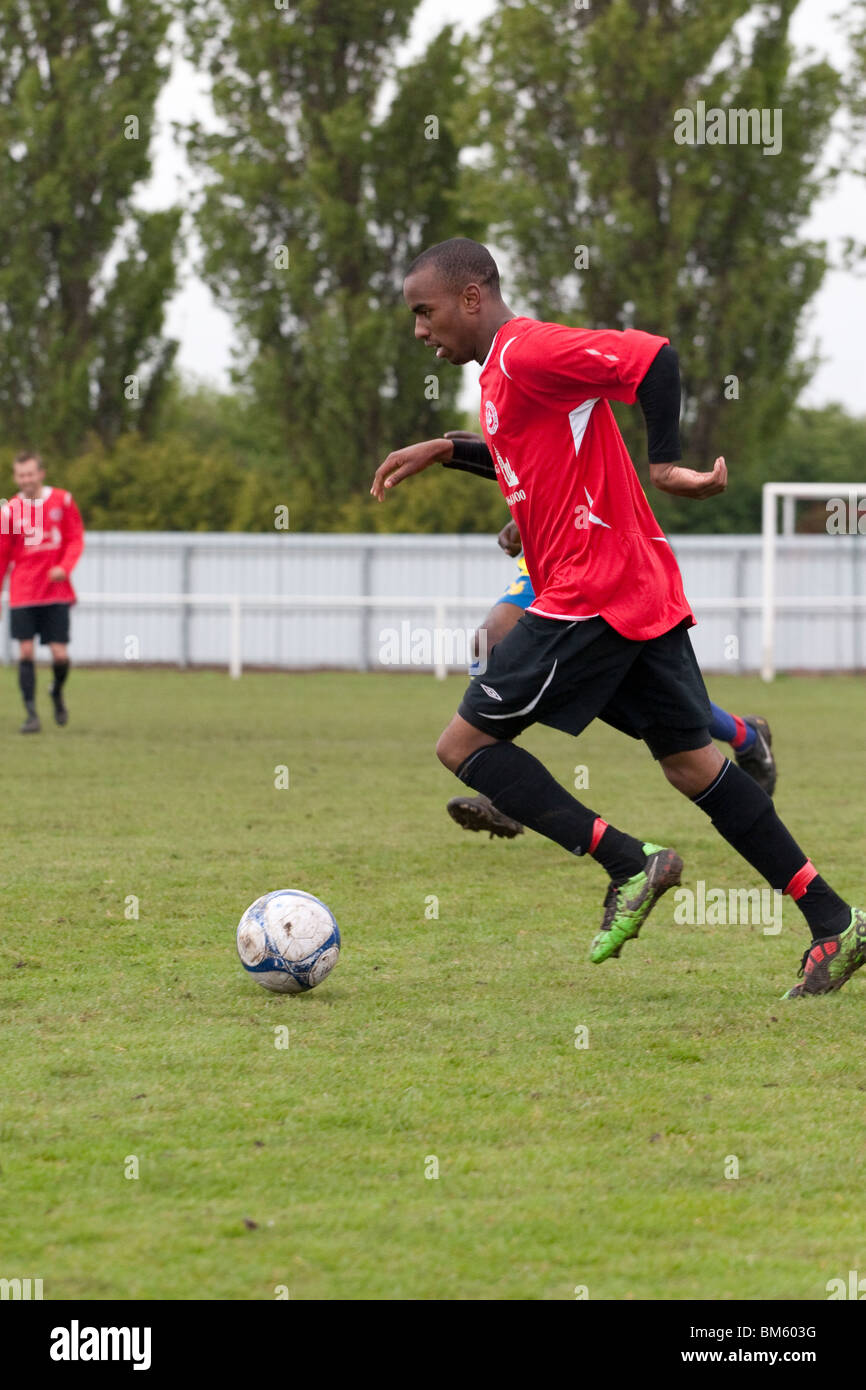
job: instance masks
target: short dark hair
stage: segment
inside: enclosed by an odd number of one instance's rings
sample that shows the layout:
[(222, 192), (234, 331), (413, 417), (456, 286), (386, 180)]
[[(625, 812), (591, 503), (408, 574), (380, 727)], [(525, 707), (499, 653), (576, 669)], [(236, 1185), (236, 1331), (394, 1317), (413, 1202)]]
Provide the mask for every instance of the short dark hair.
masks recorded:
[(406, 273), (406, 277), (426, 266), (435, 266), (450, 291), (458, 294), (469, 284), (489, 285), (496, 294), (500, 293), (500, 279), (497, 265), (489, 251), (484, 245), (466, 237), (455, 237), (429, 247), (414, 260)]
[(21, 464), (31, 460), (35, 461), (41, 469), (43, 465), (41, 455), (34, 450), (29, 450), (25, 449), (20, 451), (14, 459), (14, 465)]

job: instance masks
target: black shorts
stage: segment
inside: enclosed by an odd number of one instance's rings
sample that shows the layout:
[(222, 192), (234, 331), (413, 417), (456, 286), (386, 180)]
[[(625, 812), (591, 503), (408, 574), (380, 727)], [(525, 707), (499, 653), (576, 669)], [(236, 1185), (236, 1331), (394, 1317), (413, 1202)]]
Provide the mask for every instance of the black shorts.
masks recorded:
[(644, 740), (655, 758), (710, 745), (708, 726), (712, 718), (709, 699), (684, 622), (661, 636), (644, 642), (627, 640), (600, 617), (577, 621), (546, 618), (527, 612), (491, 652), (485, 672), (471, 681), (457, 712), (477, 729), (498, 738), (513, 739), (533, 723), (541, 723), (576, 736), (596, 717), (634, 738)]
[(41, 644), (46, 645), (53, 643), (68, 644), (70, 636), (70, 603), (53, 603), (12, 608), (10, 612), (11, 616), (11, 637), (17, 640), (31, 640), (38, 634)]

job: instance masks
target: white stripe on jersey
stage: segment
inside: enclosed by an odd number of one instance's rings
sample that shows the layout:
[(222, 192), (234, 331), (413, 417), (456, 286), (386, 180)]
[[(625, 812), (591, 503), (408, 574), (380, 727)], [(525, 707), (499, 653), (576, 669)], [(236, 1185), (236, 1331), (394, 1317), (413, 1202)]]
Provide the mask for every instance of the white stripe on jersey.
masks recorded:
[(599, 398), (594, 398), (584, 402), (570, 412), (568, 418), (572, 433), (576, 457), (578, 455), (589, 421), (592, 411)]

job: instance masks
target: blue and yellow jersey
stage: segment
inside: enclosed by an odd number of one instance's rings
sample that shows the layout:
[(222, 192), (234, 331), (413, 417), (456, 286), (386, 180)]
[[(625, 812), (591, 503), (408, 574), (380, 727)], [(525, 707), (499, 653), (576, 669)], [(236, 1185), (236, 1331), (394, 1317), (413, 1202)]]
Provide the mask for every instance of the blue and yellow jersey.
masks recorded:
[(517, 562), (517, 574), (514, 580), (496, 603), (509, 603), (525, 610), (531, 606), (535, 597), (534, 591), (524, 556), (521, 554)]

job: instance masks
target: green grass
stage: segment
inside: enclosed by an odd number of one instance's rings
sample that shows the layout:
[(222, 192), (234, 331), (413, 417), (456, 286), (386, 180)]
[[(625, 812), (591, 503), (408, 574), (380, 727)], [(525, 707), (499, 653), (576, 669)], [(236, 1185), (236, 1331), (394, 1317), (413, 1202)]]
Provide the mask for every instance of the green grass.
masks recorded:
[[(863, 1159), (865, 979), (826, 999), (781, 1003), (809, 937), (788, 899), (780, 936), (765, 936), (760, 926), (675, 926), (671, 894), (619, 960), (594, 968), (585, 957), (599, 919), (605, 876), (532, 834), (507, 843), (462, 833), (443, 812), (459, 784), (436, 763), (432, 748), (464, 685), (421, 676), (180, 674), (143, 671), (72, 673), (70, 727), (22, 739), (12, 673), (2, 677), (3, 926), (0, 959), (3, 1100), (0, 1115), (0, 1277), (43, 1277), (46, 1299), (271, 1299), (282, 1284), (294, 1299), (571, 1299), (582, 1284), (591, 1298), (824, 1299), (826, 1280), (866, 1269), (866, 1249), (856, 1176)], [(847, 897), (866, 898), (862, 801), (866, 760), (862, 682), (839, 680), (712, 680), (714, 699), (770, 717), (781, 770), (776, 805), (823, 874)], [(579, 796), (618, 825), (681, 849), (686, 883), (745, 888), (758, 882), (694, 807), (669, 789), (643, 747), (598, 724), (578, 741), (538, 728), (524, 740), (571, 787), (576, 763), (589, 767), (590, 789)], [(235, 954), (234, 926), (249, 901), (279, 886), (301, 886), (329, 903), (343, 930), (342, 961), (324, 985), (304, 997), (272, 997), (243, 974)], [(277, 765), (289, 766), (290, 790), (274, 789)], [(275, 1048), (276, 1026), (289, 1027), (289, 1048)], [(428, 1155), (438, 1158), (439, 1179), (424, 1178)], [(139, 898), (138, 921), (124, 916), (129, 895)], [(123, 1176), (129, 1156), (138, 1158), (138, 1180)], [(589, 1048), (574, 1047), (578, 1026), (588, 1028)], [(738, 1159), (739, 1178), (724, 1176), (728, 1155)]]

